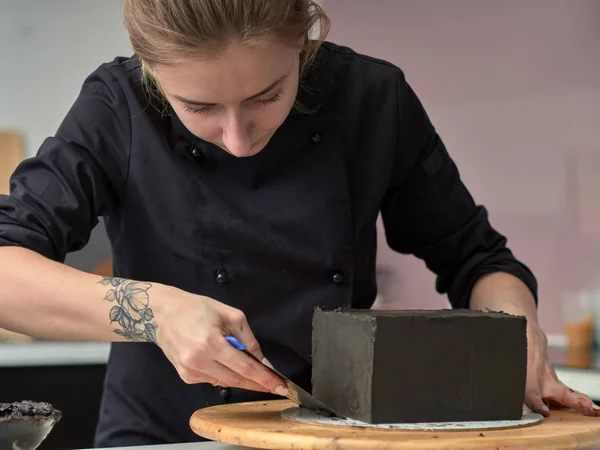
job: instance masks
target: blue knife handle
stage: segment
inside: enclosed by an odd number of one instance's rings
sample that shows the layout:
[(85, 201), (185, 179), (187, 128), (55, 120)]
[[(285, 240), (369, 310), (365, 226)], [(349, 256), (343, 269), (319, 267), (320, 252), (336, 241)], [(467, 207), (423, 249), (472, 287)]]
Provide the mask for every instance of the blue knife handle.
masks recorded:
[(247, 350), (246, 349), (246, 346), (233, 336), (225, 336), (225, 339), (237, 349), (243, 351)]

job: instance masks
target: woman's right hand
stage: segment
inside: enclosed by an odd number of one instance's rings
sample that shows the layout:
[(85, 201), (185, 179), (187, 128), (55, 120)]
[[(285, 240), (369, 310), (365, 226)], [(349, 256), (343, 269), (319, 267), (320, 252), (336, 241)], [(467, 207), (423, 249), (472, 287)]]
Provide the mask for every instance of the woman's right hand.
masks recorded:
[[(243, 312), (208, 297), (191, 294), (175, 288), (155, 285), (153, 308), (157, 325), (156, 336), (157, 343), (174, 366), (183, 381), (189, 384), (202, 383), (209, 383), (215, 386), (232, 387), (264, 392), (285, 396), (287, 392), (281, 379), (266, 368), (259, 360), (270, 366), (262, 353), (259, 345), (251, 330)], [(246, 346), (248, 351), (258, 359), (257, 361), (245, 353), (235, 348), (224, 338), (228, 335), (234, 336)]]

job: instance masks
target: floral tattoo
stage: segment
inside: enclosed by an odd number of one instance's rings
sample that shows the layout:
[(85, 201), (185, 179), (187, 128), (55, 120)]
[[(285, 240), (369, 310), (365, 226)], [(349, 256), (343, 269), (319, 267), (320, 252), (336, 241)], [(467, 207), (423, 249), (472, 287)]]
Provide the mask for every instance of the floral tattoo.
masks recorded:
[(120, 278), (108, 277), (104, 277), (99, 283), (105, 286), (112, 286), (103, 299), (109, 302), (116, 302), (116, 305), (111, 308), (109, 315), (111, 324), (115, 323), (120, 327), (113, 330), (117, 335), (125, 337), (127, 340), (149, 342), (156, 342), (156, 332), (157, 326), (154, 320), (154, 315), (152, 311), (149, 307), (149, 299), (148, 290), (152, 287), (151, 283), (128, 280)]

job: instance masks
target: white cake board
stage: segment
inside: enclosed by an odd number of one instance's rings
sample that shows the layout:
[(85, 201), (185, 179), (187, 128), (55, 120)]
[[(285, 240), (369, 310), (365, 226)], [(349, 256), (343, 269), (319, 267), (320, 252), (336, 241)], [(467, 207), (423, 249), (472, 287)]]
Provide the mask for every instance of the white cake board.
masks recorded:
[(540, 414), (529, 412), (524, 414), (520, 420), (491, 421), (465, 422), (414, 423), (384, 424), (371, 424), (351, 419), (347, 419), (334, 417), (327, 417), (302, 407), (294, 407), (283, 410), (281, 413), (282, 418), (312, 424), (328, 426), (383, 429), (413, 431), (478, 431), (517, 428), (531, 426), (542, 422), (543, 416)]

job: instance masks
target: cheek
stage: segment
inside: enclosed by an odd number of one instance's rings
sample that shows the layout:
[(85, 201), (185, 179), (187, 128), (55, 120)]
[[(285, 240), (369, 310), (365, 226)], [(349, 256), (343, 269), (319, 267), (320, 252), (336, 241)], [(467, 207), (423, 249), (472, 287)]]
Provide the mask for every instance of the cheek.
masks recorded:
[(216, 142), (220, 141), (222, 131), (220, 120), (213, 115), (209, 114), (191, 114), (179, 108), (174, 108), (178, 117), (187, 129), (193, 134), (199, 138), (208, 142)]
[(290, 112), (291, 106), (284, 102), (282, 101), (265, 106), (261, 106), (258, 110), (249, 112), (250, 123), (252, 124), (252, 128), (258, 132), (274, 132), (285, 120)]
[(254, 130), (259, 134), (265, 135), (274, 133), (285, 121), (294, 105), (296, 96), (294, 95), (285, 95), (277, 102), (258, 106), (254, 109), (249, 110), (249, 117), (252, 117), (253, 125)]
[(222, 129), (220, 125), (216, 121), (206, 120), (202, 120), (199, 118), (193, 117), (188, 119), (189, 125), (187, 125), (189, 130), (196, 136), (205, 141), (210, 142), (216, 143), (221, 141)]

